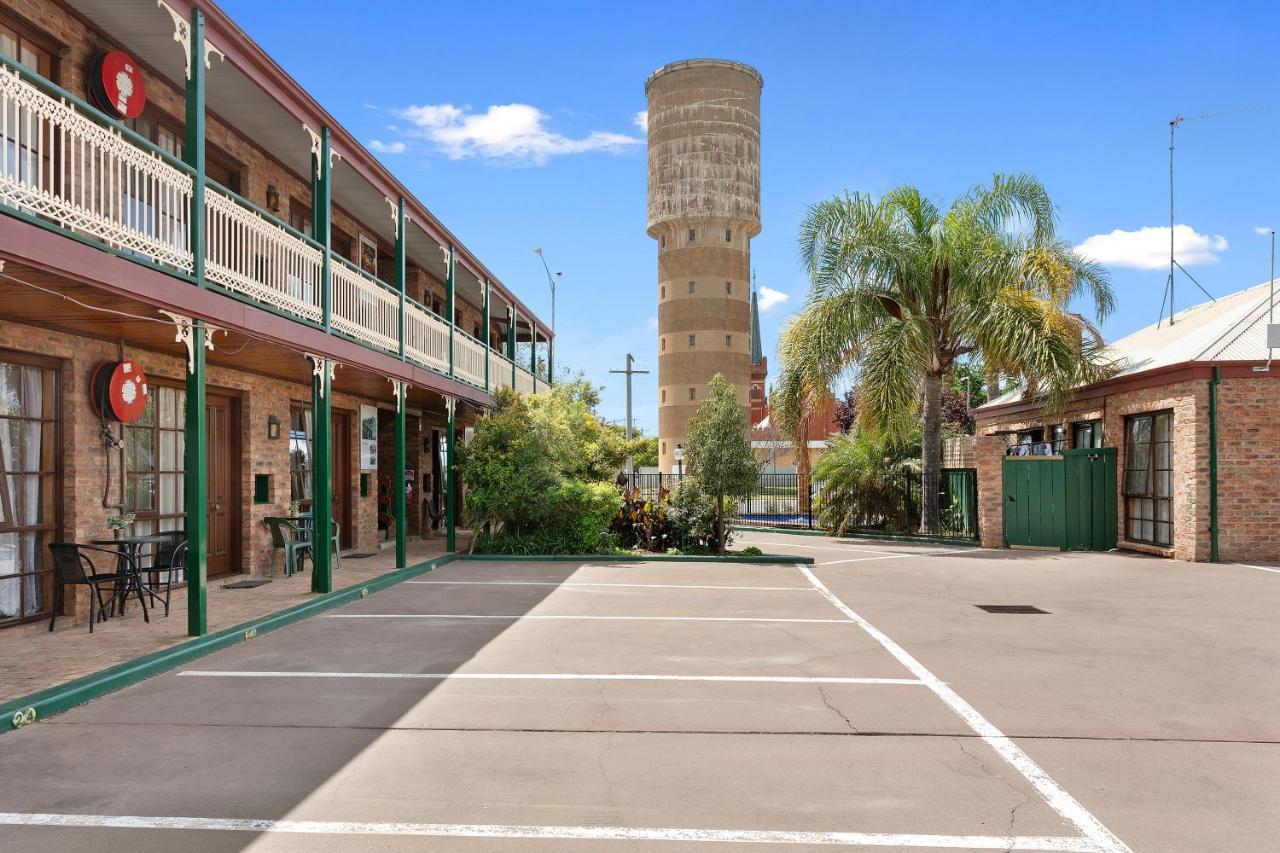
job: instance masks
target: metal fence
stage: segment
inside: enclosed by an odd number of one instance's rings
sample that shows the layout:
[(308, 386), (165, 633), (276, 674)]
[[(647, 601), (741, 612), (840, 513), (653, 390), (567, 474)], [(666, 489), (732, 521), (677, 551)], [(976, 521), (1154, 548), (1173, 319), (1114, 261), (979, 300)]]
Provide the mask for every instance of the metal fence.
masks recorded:
[[(844, 533), (874, 533), (898, 535), (924, 535), (963, 539), (977, 539), (976, 472), (971, 469), (944, 469), (935, 486), (927, 491), (938, 496), (938, 522), (928, 531), (921, 531), (923, 481), (919, 474), (903, 471), (887, 471), (874, 482), (857, 489), (844, 489), (809, 480), (795, 473), (760, 472), (753, 494), (737, 503), (738, 525), (837, 531)], [(684, 477), (678, 474), (636, 473), (635, 484), (648, 498), (656, 498), (662, 491), (675, 489)]]

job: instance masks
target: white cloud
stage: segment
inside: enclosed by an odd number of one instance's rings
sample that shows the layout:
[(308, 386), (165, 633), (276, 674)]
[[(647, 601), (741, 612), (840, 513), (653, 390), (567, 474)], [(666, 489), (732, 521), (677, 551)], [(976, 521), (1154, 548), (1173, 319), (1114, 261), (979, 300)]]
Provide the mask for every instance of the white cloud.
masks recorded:
[(643, 110), (636, 113), (633, 118), (633, 122), (637, 128), (647, 132), (648, 124), (648, 110)]
[(426, 138), (452, 160), (477, 157), (533, 162), (541, 165), (554, 156), (600, 151), (619, 153), (644, 141), (637, 138), (613, 132), (593, 131), (584, 137), (573, 139), (547, 127), (548, 116), (537, 108), (526, 104), (491, 105), (482, 113), (473, 112), (470, 107), (440, 104), (409, 106), (398, 114), (413, 125), (413, 132)]
[(1254, 226), (1253, 230), (1257, 235), (1262, 236), (1266, 236), (1270, 235), (1273, 229), (1268, 226)]
[(656, 331), (658, 328), (658, 319), (655, 315), (648, 318), (647, 325), (650, 330)]
[[(1141, 269), (1158, 269), (1169, 265), (1169, 227), (1146, 226), (1135, 231), (1115, 230), (1109, 233), (1092, 235), (1075, 248), (1076, 253), (1105, 265)], [(1219, 254), (1228, 249), (1228, 240), (1223, 236), (1198, 233), (1188, 225), (1179, 224), (1174, 227), (1175, 257), (1182, 266), (1217, 263)]]
[(401, 141), (394, 141), (389, 143), (385, 143), (377, 139), (371, 139), (369, 142), (370, 149), (378, 153), (391, 154), (398, 154), (403, 153), (406, 149), (406, 144)]
[(766, 286), (761, 286), (758, 290), (759, 311), (766, 312), (786, 301), (790, 298), (789, 294), (774, 289)]

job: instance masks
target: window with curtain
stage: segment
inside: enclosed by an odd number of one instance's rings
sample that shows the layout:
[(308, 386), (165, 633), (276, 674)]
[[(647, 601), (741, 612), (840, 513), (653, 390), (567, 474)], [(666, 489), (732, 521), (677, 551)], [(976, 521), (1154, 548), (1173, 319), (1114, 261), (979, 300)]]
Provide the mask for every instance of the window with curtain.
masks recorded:
[[(0, 145), (4, 146), (0, 154), (0, 173), (27, 185), (36, 185), (38, 172), (43, 172), (42, 189), (52, 188), (54, 174), (47, 140), (41, 137), (37, 130), (33, 114), (28, 109), (14, 109), (0, 124)], [(32, 34), (23, 31), (17, 25), (0, 15), (0, 52), (16, 60), (31, 70), (46, 78), (51, 77), (52, 53), (32, 42)], [(43, 169), (37, 168), (43, 160)]]
[(1172, 412), (1160, 412), (1126, 418), (1124, 487), (1125, 503), (1125, 537), (1130, 541), (1166, 546), (1172, 545)]
[(0, 355), (0, 622), (15, 621), (47, 614), (52, 601), (52, 566), (47, 547), (57, 532), (57, 476), (58, 472), (57, 407), (57, 371), (35, 364), (6, 360)]
[(1099, 448), (1103, 446), (1103, 424), (1099, 419), (1093, 421), (1077, 422), (1072, 425), (1073, 433), (1072, 448)]
[(299, 503), (304, 510), (310, 508), (312, 497), (312, 473), (313, 469), (312, 446), (312, 414), (310, 409), (299, 406), (292, 406), (290, 412), (289, 450), (290, 454), (290, 487), (291, 500)]
[[(130, 535), (146, 535), (185, 528), (184, 438), (185, 418), (185, 390), (151, 384), (143, 415), (135, 422), (125, 425), (125, 510), (138, 516), (128, 531)], [(150, 560), (149, 549), (144, 549), (144, 565)]]

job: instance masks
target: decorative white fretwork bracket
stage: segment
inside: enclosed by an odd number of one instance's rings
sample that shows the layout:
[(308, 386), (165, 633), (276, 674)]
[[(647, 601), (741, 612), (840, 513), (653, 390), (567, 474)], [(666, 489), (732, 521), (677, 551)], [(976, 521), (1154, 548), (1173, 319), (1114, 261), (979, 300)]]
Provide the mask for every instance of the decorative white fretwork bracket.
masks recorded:
[[(161, 309), (157, 309), (174, 323), (176, 331), (175, 342), (183, 343), (186, 348), (188, 356), (187, 364), (189, 373), (194, 373), (194, 347), (197, 345), (194, 340), (194, 323), (192, 318)], [(203, 326), (204, 332), (203, 347), (210, 351), (214, 351), (213, 337), (214, 333), (220, 331), (226, 331), (207, 323)]]
[[(313, 367), (312, 374), (313, 378), (322, 378), (327, 365), (328, 371), (328, 378), (331, 383), (334, 378), (334, 369), (337, 363), (323, 357), (309, 353), (304, 353), (304, 356), (312, 362)], [(319, 394), (322, 399), (325, 394), (325, 384), (322, 380), (319, 385)]]
[(405, 397), (407, 390), (407, 383), (401, 380), (398, 380), (387, 377), (392, 384), (393, 388), (393, 394), (396, 399), (396, 411), (399, 412), (403, 409)]
[(399, 239), (399, 208), (397, 202), (384, 196), (384, 200), (388, 205), (390, 209), (390, 215), (393, 225), (393, 232), (396, 239)]
[[(183, 48), (185, 77), (189, 80), (191, 76), (191, 65), (190, 24), (181, 14), (162, 0), (157, 0), (157, 5), (167, 11), (173, 21), (174, 27), (173, 40)], [(216, 47), (206, 38), (203, 47), (203, 60), (206, 69), (211, 69), (210, 54), (217, 53), (221, 61), (225, 62), (226, 56), (224, 52)]]
[(454, 418), (456, 411), (457, 399), (455, 398), (446, 396), (445, 399), (446, 416), (450, 419)]
[[(311, 142), (311, 152), (313, 156), (313, 175), (320, 168), (322, 152), (322, 140), (321, 135), (304, 123), (301, 128), (309, 135)], [(333, 167), (335, 160), (341, 161), (341, 154), (335, 151), (330, 147), (330, 170)]]

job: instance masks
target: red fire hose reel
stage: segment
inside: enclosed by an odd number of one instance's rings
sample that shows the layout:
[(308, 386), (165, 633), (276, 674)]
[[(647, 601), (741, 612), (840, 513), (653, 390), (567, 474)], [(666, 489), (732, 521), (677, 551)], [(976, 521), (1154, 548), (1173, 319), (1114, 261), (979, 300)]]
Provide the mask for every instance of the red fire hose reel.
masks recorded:
[(145, 374), (137, 362), (129, 360), (114, 362), (104, 362), (94, 369), (90, 384), (90, 392), (93, 405), (100, 417), (125, 423), (134, 422), (142, 416), (148, 400), (148, 386)]

